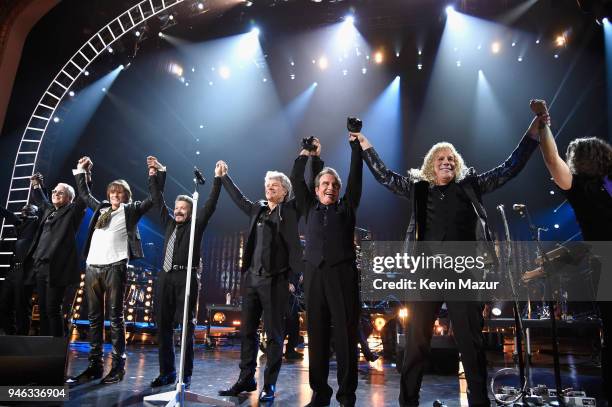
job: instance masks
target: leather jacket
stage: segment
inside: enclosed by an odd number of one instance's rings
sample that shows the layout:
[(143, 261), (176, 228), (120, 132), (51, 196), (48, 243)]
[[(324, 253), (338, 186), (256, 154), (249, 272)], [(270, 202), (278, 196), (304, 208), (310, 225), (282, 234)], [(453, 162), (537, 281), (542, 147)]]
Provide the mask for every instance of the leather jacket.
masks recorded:
[[(488, 257), (488, 261), (497, 265), (497, 258), (495, 253), (487, 216), (482, 200), (482, 195), (489, 193), (499, 188), (517, 175), (523, 169), (531, 155), (540, 143), (525, 134), (519, 144), (508, 158), (500, 165), (484, 173), (477, 174), (474, 168), (469, 168), (463, 178), (457, 182), (471, 201), (477, 216), (475, 236), (478, 243), (477, 251), (481, 255)], [(406, 234), (404, 247), (407, 253), (414, 253), (415, 246), (414, 242), (421, 240), (424, 233), (429, 187), (429, 182), (410, 175), (401, 175), (388, 169), (373, 147), (362, 152), (363, 158), (376, 180), (391, 191), (398, 195), (409, 200), (410, 219)]]

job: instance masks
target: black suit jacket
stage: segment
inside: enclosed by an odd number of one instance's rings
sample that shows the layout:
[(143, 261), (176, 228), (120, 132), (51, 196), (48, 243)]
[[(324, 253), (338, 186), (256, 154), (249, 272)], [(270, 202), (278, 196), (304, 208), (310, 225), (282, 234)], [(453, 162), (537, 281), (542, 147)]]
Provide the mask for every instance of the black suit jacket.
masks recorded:
[[(298, 223), (300, 215), (297, 209), (294, 198), (278, 206), (279, 214), (281, 219), (279, 227), (273, 241), (283, 245), (289, 255), (289, 273), (288, 278), (292, 283), (296, 284), (302, 271), (303, 266), (301, 258), (302, 254), (298, 230)], [(263, 200), (253, 202), (244, 196), (228, 175), (224, 175), (221, 179), (223, 185), (236, 205), (250, 218), (248, 232), (247, 242), (243, 253), (242, 272), (246, 272), (251, 265), (253, 253), (255, 249), (255, 225), (260, 213), (267, 208), (267, 201)], [(280, 270), (269, 270), (269, 272), (280, 272)]]
[[(199, 265), (202, 237), (205, 229), (216, 208), (216, 205), (220, 194), (221, 182), (220, 178), (215, 177), (211, 191), (207, 200), (204, 205), (197, 209), (192, 267), (196, 267)], [(172, 210), (166, 206), (163, 196), (163, 192), (166, 175), (166, 171), (158, 171), (158, 182), (149, 184), (152, 188), (151, 193), (154, 203), (158, 207), (161, 222), (164, 229), (164, 247), (162, 252), (164, 257), (166, 252), (166, 248), (171, 235), (177, 224), (174, 218), (171, 214)], [(188, 253), (189, 247), (188, 242), (190, 235), (191, 220), (179, 225), (175, 241), (173, 255), (173, 264), (180, 266), (187, 266), (188, 262)]]
[(46, 245), (45, 253), (47, 253), (49, 262), (50, 286), (62, 286), (79, 282), (78, 258), (76, 236), (81, 222), (85, 214), (86, 206), (85, 201), (81, 195), (77, 195), (73, 202), (57, 210), (51, 221), (52, 225), (52, 238), (47, 241), (41, 241), (40, 239), (44, 224), (54, 208), (40, 188), (34, 188), (31, 195), (32, 201), (43, 210), (41, 221), (29, 250), (26, 255), (25, 261), (26, 279), (31, 283), (31, 272), (33, 264), (32, 256), (38, 245)]
[[(143, 201), (134, 201), (124, 206), (127, 233), (128, 237), (129, 259), (131, 260), (144, 257), (140, 236), (137, 225), (142, 216), (153, 206), (153, 201), (150, 195)], [(111, 206), (109, 202), (105, 200), (101, 202), (92, 195), (86, 180), (85, 173), (75, 174), (78, 195), (82, 197), (87, 204), (87, 206), (93, 210), (94, 214), (89, 225), (88, 234), (84, 250), (84, 256), (87, 258), (96, 223), (100, 215), (100, 210)], [(156, 176), (149, 176), (149, 192), (152, 189), (151, 184), (157, 182)]]
[(41, 217), (43, 216), (44, 210), (40, 207), (33, 218), (23, 218), (0, 206), (0, 218), (4, 218), (13, 225), (17, 239), (15, 243), (12, 261), (23, 263), (27, 253), (37, 232)]

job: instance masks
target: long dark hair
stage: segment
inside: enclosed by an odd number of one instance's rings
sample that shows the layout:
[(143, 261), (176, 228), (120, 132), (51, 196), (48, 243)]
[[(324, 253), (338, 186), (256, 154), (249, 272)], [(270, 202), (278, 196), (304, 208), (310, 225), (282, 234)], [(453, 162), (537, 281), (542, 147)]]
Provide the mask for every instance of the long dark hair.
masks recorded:
[(572, 174), (577, 175), (581, 175), (593, 177), (599, 177), (612, 176), (612, 146), (602, 139), (595, 137), (589, 137), (587, 138), (579, 138), (572, 141), (568, 146), (566, 154), (568, 165)]

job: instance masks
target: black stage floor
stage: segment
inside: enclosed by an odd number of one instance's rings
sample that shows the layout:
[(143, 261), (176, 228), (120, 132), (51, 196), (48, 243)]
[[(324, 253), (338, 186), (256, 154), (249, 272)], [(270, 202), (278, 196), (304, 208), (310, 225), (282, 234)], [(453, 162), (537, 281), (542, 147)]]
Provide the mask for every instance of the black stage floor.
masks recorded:
[[(128, 406), (161, 405), (157, 403), (143, 402), (143, 397), (153, 393), (148, 384), (158, 375), (157, 347), (149, 345), (129, 345), (125, 379), (116, 385), (101, 385), (96, 381), (71, 388), (69, 401), (64, 406)], [(239, 345), (235, 343), (208, 351), (201, 345), (197, 345), (192, 390), (208, 396), (216, 396), (218, 390), (229, 387), (238, 378)], [(359, 366), (359, 381), (357, 393), (357, 406), (398, 406), (399, 382), (400, 377), (393, 364), (382, 359), (370, 364), (361, 358)], [(307, 358), (302, 361), (284, 363), (277, 385), (277, 397), (274, 406), (304, 406), (310, 400), (311, 392), (308, 383), (308, 367)], [(561, 361), (563, 372), (562, 376), (563, 386), (586, 390), (589, 396), (598, 397), (598, 406), (607, 406), (606, 402), (599, 398), (600, 388), (599, 369), (592, 363), (589, 355), (583, 354), (579, 356), (564, 356)], [(422, 406), (431, 406), (435, 399), (443, 400), (449, 406), (467, 406), (464, 381), (455, 376), (425, 375), (421, 396)], [(532, 371), (533, 384), (545, 384), (552, 387), (554, 382), (550, 355), (540, 354), (533, 361), (538, 365)], [(87, 366), (88, 343), (75, 341), (70, 348), (68, 374), (76, 374)], [(505, 366), (504, 354), (491, 352), (489, 356), (490, 374)], [(252, 392), (249, 398), (227, 399), (243, 406), (257, 405), (257, 392)], [(330, 385), (337, 390), (335, 361), (332, 360), (330, 371)], [(257, 378), (261, 390), (263, 369), (258, 369)], [(154, 392), (173, 390), (172, 385)], [(265, 357), (259, 357), (259, 366), (265, 363)], [(105, 352), (110, 352), (110, 345), (106, 345)], [(307, 354), (307, 348), (299, 351)], [(338, 405), (334, 400), (331, 405)]]

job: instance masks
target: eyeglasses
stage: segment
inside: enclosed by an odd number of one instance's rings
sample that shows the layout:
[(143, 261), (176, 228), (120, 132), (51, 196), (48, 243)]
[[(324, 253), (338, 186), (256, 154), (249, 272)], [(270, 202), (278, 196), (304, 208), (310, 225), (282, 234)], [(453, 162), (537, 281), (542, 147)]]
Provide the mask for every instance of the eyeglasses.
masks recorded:
[(63, 196), (61, 195), (66, 195), (66, 192), (65, 191), (57, 190), (53, 190), (51, 191), (52, 195), (58, 195)]

